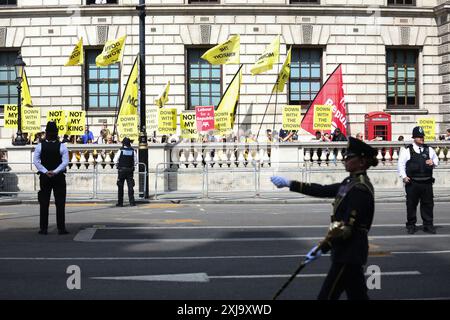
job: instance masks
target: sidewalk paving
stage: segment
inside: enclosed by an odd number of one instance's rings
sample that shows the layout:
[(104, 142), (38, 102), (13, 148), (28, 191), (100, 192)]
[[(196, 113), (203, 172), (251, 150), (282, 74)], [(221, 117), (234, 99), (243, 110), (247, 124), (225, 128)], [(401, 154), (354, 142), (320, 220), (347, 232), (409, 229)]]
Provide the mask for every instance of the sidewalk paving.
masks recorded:
[[(270, 192), (262, 192), (257, 196), (252, 192), (239, 192), (209, 193), (207, 197), (203, 197), (199, 194), (183, 192), (169, 192), (158, 194), (156, 201), (152, 193), (149, 199), (141, 199), (137, 198), (137, 203), (175, 203), (198, 204), (262, 204), (280, 204), (287, 203), (291, 204), (326, 203), (331, 203), (333, 199), (318, 198), (307, 196), (297, 193), (290, 192), (287, 190), (278, 190)], [(375, 190), (375, 198), (376, 202), (392, 203), (401, 203), (405, 202), (405, 193), (403, 189), (394, 188), (396, 189), (385, 189)], [(36, 195), (29, 195), (23, 196), (20, 195), (16, 196), (0, 196), (0, 205), (34, 204), (38, 203)], [(69, 195), (67, 199), (67, 203), (115, 203), (117, 199), (113, 198), (89, 199), (91, 198), (74, 198)], [(450, 188), (434, 188), (434, 202), (450, 202)], [(128, 199), (125, 195), (125, 205)]]

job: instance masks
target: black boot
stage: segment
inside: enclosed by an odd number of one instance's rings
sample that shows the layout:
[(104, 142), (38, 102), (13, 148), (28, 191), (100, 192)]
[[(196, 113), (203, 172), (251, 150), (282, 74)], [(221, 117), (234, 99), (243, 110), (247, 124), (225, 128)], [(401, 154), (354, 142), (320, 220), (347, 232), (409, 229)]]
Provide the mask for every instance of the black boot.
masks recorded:
[(410, 234), (415, 234), (417, 231), (417, 227), (414, 225), (411, 225), (407, 226), (407, 233)]
[(432, 225), (426, 225), (428, 226), (423, 226), (423, 231), (427, 233), (434, 234), (436, 234), (436, 228)]
[(39, 230), (38, 234), (45, 235), (49, 234), (48, 233), (47, 230), (41, 230), (43, 229)]

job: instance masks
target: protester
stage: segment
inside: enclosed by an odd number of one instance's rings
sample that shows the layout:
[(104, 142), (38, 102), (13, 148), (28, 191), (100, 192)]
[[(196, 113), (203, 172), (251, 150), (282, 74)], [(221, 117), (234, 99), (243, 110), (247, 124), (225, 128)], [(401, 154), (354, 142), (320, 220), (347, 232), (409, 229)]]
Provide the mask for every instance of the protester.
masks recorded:
[(89, 130), (89, 126), (87, 124), (85, 127), (85, 132), (81, 137), (81, 143), (84, 144), (92, 143), (94, 140), (94, 136), (92, 132), (92, 131)]

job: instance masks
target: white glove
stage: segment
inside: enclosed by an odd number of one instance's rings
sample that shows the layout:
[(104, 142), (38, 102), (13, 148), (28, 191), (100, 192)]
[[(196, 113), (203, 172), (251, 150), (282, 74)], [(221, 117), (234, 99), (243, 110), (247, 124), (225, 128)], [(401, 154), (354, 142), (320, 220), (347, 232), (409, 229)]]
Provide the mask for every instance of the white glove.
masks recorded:
[(291, 181), (287, 179), (280, 176), (272, 176), (271, 178), (271, 182), (276, 186), (278, 187), (276, 188), (290, 187), (290, 185)]
[(321, 256), (322, 255), (322, 251), (319, 249), (315, 254), (314, 252), (317, 248), (318, 246), (316, 245), (315, 247), (310, 250), (306, 256), (305, 264), (306, 262), (306, 264), (311, 262), (315, 260)]

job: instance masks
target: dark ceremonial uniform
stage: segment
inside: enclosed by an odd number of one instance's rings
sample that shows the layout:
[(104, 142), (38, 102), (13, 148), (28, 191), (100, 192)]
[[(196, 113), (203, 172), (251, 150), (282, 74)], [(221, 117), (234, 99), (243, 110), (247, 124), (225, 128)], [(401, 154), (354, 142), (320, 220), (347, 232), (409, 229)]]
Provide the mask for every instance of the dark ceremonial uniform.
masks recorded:
[(124, 187), (125, 180), (127, 182), (128, 194), (130, 205), (135, 205), (134, 192), (133, 188), (135, 184), (134, 179), (135, 151), (131, 146), (125, 146), (120, 149), (120, 154), (117, 165), (118, 171), (118, 177), (117, 181), (118, 191), (118, 205), (123, 205)]
[(334, 197), (333, 210), (331, 217), (332, 228), (330, 228), (330, 232), (321, 248), (323, 253), (331, 250), (332, 265), (319, 295), (319, 299), (338, 299), (345, 290), (349, 299), (368, 299), (363, 268), (367, 261), (368, 253), (368, 234), (373, 220), (374, 210), (374, 192), (373, 187), (365, 172), (359, 172), (348, 177), (341, 183), (329, 185), (324, 185), (305, 183), (295, 181), (291, 182), (290, 190), (312, 196), (329, 198)]

